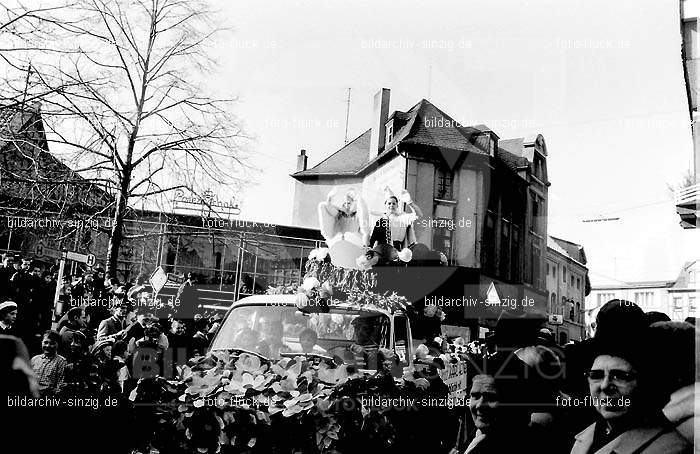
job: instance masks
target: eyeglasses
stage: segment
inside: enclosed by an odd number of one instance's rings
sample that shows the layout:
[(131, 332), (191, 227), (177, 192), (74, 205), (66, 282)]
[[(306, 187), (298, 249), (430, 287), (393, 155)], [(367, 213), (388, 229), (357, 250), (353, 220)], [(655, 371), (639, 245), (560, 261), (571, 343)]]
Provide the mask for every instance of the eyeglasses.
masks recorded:
[[(611, 369), (608, 373), (609, 380), (617, 385), (626, 385), (635, 380), (636, 378), (636, 373), (617, 369)], [(593, 369), (585, 372), (585, 375), (590, 382), (600, 382), (606, 377), (606, 371), (601, 369)]]

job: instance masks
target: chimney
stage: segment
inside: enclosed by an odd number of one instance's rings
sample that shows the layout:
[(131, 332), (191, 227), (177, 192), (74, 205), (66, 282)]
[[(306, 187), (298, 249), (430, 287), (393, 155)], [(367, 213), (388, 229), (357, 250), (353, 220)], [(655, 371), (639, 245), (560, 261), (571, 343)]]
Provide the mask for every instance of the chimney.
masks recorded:
[(386, 124), (388, 120), (390, 99), (390, 89), (382, 88), (375, 94), (374, 98), (373, 113), (371, 126), (370, 149), (370, 160), (376, 157), (383, 149), (385, 145), (386, 128)]
[(307, 170), (307, 162), (308, 158), (306, 155), (306, 150), (301, 148), (300, 153), (297, 157), (297, 162), (296, 171), (298, 172)]

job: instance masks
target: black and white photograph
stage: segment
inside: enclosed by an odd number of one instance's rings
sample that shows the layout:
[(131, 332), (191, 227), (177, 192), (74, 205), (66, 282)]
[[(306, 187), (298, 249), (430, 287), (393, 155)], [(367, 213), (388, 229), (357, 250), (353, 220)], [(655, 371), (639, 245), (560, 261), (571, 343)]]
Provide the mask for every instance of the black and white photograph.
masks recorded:
[(224, 454), (504, 454), (674, 454), (699, 452), (698, 300), (700, 296), (700, 131), (698, 127), (698, 0), (438, 0), (434, 2), (373, 0), (0, 0), (0, 451), (9, 453)]

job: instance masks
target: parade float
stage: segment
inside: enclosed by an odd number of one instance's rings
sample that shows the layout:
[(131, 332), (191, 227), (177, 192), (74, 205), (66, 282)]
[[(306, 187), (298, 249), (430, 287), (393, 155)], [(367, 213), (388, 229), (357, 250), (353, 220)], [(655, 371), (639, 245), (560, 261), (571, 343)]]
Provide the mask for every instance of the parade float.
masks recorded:
[[(255, 295), (236, 302), (229, 310), (206, 356), (192, 359), (178, 370), (177, 381), (156, 377), (142, 378), (131, 394), (139, 429), (143, 431), (136, 452), (265, 453), (352, 453), (364, 450), (394, 452), (419, 449), (442, 450), (451, 445), (457, 432), (455, 412), (462, 412), (466, 387), (467, 364), (441, 336), (440, 323), (445, 316), (439, 307), (417, 304), (401, 295), (401, 284), (388, 291), (378, 269), (391, 267), (394, 277), (411, 264), (411, 249), (398, 247), (387, 224), (374, 248), (367, 247), (367, 224), (353, 194), (346, 195), (346, 203), (339, 208), (326, 201), (319, 206), (320, 227), (329, 247), (310, 252), (301, 285), (269, 288), (267, 295)], [(378, 220), (371, 237), (377, 235)]]

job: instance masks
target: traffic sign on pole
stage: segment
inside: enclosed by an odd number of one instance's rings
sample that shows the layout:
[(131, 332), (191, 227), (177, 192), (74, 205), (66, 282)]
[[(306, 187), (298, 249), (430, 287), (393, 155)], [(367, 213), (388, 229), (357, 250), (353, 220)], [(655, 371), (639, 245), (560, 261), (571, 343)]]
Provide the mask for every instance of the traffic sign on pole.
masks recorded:
[(163, 268), (159, 266), (154, 271), (150, 277), (149, 282), (153, 289), (155, 296), (159, 293), (165, 285), (168, 280), (168, 275)]

